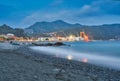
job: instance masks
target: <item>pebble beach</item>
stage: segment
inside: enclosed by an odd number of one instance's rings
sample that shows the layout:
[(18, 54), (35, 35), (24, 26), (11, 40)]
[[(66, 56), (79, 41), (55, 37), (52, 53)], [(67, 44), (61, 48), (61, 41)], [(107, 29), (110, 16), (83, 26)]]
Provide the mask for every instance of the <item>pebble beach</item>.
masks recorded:
[(19, 46), (15, 45), (12, 45), (8, 43), (0, 43), (0, 81), (120, 81), (120, 71), (118, 70), (102, 67), (86, 63), (76, 61), (72, 60), (70, 60), (63, 58), (58, 58), (51, 55), (49, 55), (31, 50), (29, 47), (30, 46), (23, 45)]

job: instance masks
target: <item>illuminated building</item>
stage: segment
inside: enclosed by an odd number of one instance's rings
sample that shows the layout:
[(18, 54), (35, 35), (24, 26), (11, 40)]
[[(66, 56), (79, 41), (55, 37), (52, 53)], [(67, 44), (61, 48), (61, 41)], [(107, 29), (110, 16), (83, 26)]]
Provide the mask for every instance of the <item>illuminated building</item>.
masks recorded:
[(85, 32), (80, 32), (80, 38), (84, 38), (84, 41), (87, 42), (89, 41), (89, 37), (87, 36)]
[(4, 41), (5, 40), (5, 36), (1, 35), (0, 36), (0, 41)]

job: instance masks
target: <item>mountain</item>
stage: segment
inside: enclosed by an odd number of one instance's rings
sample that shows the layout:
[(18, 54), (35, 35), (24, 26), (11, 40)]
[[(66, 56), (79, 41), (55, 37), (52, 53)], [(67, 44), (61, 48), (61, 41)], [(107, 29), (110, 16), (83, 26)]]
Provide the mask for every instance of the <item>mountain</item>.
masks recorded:
[(24, 36), (26, 36), (23, 29), (17, 28), (13, 29), (13, 28), (5, 24), (1, 26), (0, 27), (0, 34), (6, 34), (11, 33), (19, 37)]
[(68, 35), (73, 34), (77, 36), (78, 36), (81, 31), (82, 31), (86, 32), (87, 36), (88, 34), (90, 38), (93, 39), (105, 39), (103, 40), (114, 39), (112, 38), (116, 39), (120, 39), (120, 24), (108, 24), (92, 26), (83, 25), (77, 24), (73, 24), (67, 23), (61, 20), (56, 20), (58, 21), (48, 22), (37, 22), (29, 27), (25, 29), (25, 31), (29, 36), (33, 35), (31, 36), (51, 36), (47, 33), (56, 32), (57, 32), (58, 35), (63, 36), (70, 36)]
[[(76, 35), (77, 37), (81, 31), (83, 31), (88, 35), (90, 39), (94, 39), (98, 40), (103, 39), (101, 40), (116, 39), (120, 39), (120, 24), (108, 24), (92, 26), (83, 25), (77, 24), (73, 24), (67, 23), (61, 20), (56, 20), (58, 21), (48, 22), (37, 22), (29, 27), (24, 29), (25, 30), (17, 28), (13, 29), (13, 28), (5, 24), (1, 26), (0, 27), (0, 34), (4, 34), (11, 33), (15, 34), (15, 35), (20, 37), (21, 36), (26, 36), (27, 33), (27, 36), (50, 36), (52, 32), (56, 32), (57, 35), (62, 36), (68, 36), (72, 34)], [(26, 35), (25, 33), (26, 31)]]
[(57, 21), (49, 22), (37, 22), (29, 27), (25, 29), (25, 32), (30, 34), (34, 34), (45, 33), (51, 32), (58, 31), (71, 28), (80, 27), (82, 26), (79, 24), (70, 24), (65, 22), (61, 20), (55, 20)]
[[(61, 33), (61, 31), (56, 33), (59, 35), (63, 35), (61, 36), (66, 35), (67, 35), (67, 36), (71, 34), (78, 35), (79, 35), (79, 32), (83, 31), (92, 39), (99, 39), (97, 40), (102, 39), (102, 40), (115, 39), (120, 39), (120, 24), (105, 24), (105, 25), (91, 26), (82, 26), (79, 28), (74, 28), (63, 30)], [(62, 33), (63, 31), (64, 33), (65, 34)]]

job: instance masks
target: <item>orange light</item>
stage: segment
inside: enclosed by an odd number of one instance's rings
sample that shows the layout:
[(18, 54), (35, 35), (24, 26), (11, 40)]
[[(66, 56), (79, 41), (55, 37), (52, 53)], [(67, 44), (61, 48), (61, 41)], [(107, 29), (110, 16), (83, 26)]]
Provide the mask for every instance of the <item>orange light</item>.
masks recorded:
[(87, 35), (84, 35), (84, 41), (87, 42), (89, 41), (89, 39)]
[(82, 62), (87, 63), (88, 61), (88, 59), (87, 58), (83, 58)]
[(90, 41), (89, 40), (89, 37), (87, 36), (85, 32), (80, 32), (80, 37), (85, 39), (83, 40), (86, 42)]
[(58, 39), (62, 38), (60, 37), (62, 36), (57, 36)]

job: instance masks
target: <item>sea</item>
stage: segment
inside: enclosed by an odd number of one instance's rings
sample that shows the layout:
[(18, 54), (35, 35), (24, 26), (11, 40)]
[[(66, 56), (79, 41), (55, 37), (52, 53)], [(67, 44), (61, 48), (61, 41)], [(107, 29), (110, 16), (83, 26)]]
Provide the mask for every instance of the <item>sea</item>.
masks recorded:
[(95, 65), (109, 68), (114, 69), (120, 70), (120, 41), (94, 41), (88, 42), (78, 41), (80, 42), (76, 41), (78, 42), (63, 42), (66, 44), (71, 46), (46, 46), (48, 47), (42, 46), (35, 46), (29, 47), (33, 50), (40, 52), (45, 52), (45, 54), (53, 55), (57, 57), (69, 59), (67, 60), (74, 60), (86, 63), (94, 64)]

